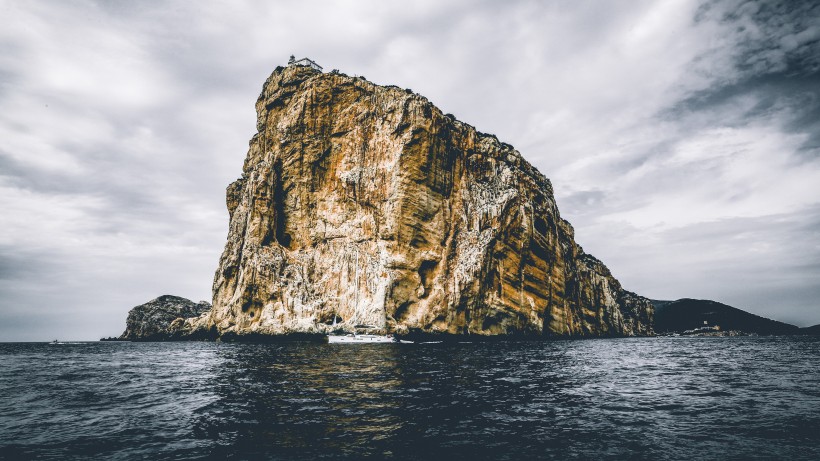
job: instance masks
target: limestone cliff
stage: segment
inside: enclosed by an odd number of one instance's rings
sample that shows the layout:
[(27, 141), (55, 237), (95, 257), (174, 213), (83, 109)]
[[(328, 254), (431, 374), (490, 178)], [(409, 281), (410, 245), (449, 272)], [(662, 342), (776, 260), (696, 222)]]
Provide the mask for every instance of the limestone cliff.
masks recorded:
[(172, 337), (172, 331), (176, 329), (171, 327), (173, 321), (198, 316), (210, 310), (211, 304), (204, 301), (197, 303), (184, 298), (168, 295), (164, 295), (146, 303), (135, 307), (130, 310), (126, 321), (126, 329), (118, 339), (123, 340), (139, 341), (164, 340)]
[(227, 188), (230, 233), (214, 279), (212, 311), (179, 327), (186, 333), (215, 330), (218, 335), (275, 334), (353, 329), (357, 325), (372, 325), (383, 331), (493, 335), (512, 334), (553, 336), (652, 335), (653, 305), (646, 299), (624, 290), (601, 262), (587, 254), (574, 242), (573, 227), (559, 216), (551, 184), (512, 147), (440, 111), (424, 97), (393, 86), (381, 86), (339, 73), (325, 74), (303, 66), (277, 68), (267, 80), (257, 101), (257, 132), (252, 138), (241, 178)]

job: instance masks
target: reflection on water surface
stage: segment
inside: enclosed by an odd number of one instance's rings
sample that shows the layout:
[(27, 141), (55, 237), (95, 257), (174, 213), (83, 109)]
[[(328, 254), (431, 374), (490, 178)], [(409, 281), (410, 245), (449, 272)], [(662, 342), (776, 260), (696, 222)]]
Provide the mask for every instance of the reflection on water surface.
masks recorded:
[(503, 343), (334, 345), (305, 343), (263, 345), (203, 343), (91, 343), (57, 346), (45, 344), (1, 344), (0, 458), (62, 458), (79, 456), (115, 459), (153, 458), (302, 459), (550, 459), (625, 458), (672, 459), (769, 457), (820, 460), (820, 372), (820, 340), (806, 337), (776, 338), (659, 338)]

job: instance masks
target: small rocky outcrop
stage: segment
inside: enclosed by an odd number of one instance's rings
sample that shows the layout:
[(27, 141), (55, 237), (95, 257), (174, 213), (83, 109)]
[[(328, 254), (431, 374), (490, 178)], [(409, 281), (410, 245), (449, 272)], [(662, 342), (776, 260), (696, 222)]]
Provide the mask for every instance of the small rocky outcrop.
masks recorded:
[(213, 309), (199, 317), (174, 323), (178, 335), (215, 334), (224, 338), (352, 330), (360, 324), (395, 333), (551, 336), (624, 336), (653, 334), (653, 306), (649, 300), (624, 290), (603, 263), (589, 255), (574, 241), (573, 227), (559, 215), (550, 181), (532, 166), (513, 147), (442, 112), (421, 95), (393, 86), (381, 86), (339, 73), (326, 74), (302, 65), (276, 69), (265, 83), (257, 102), (257, 133), (252, 137), (242, 176), (227, 188), (227, 206), (230, 216), (228, 239), (213, 282)]
[(136, 306), (130, 310), (126, 322), (126, 329), (118, 339), (134, 341), (151, 341), (172, 339), (173, 335), (170, 328), (172, 323), (178, 319), (181, 323), (185, 318), (196, 317), (210, 310), (212, 305), (204, 300), (197, 303), (185, 298), (168, 295), (164, 295), (144, 304)]

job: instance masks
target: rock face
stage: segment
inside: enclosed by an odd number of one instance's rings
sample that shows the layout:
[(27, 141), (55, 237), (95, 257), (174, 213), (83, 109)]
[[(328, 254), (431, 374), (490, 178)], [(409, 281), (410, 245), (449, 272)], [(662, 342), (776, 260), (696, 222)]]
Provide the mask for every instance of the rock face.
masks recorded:
[(306, 67), (277, 68), (267, 80), (256, 103), (258, 132), (252, 137), (242, 176), (227, 188), (227, 205), (230, 215), (229, 235), (213, 284), (213, 310), (180, 326), (180, 332), (215, 331), (220, 335), (317, 333), (369, 324), (384, 332), (492, 335), (595, 336), (652, 334), (653, 305), (648, 300), (624, 290), (605, 266), (576, 245), (572, 226), (560, 217), (550, 182), (511, 146), (441, 112), (424, 97), (393, 86), (381, 86), (339, 73), (324, 74)]
[(172, 335), (170, 326), (174, 320), (199, 316), (211, 309), (211, 304), (204, 301), (197, 303), (184, 298), (168, 295), (164, 295), (146, 303), (135, 307), (130, 310), (126, 321), (126, 329), (119, 339), (136, 341), (143, 340), (160, 340), (169, 339)]

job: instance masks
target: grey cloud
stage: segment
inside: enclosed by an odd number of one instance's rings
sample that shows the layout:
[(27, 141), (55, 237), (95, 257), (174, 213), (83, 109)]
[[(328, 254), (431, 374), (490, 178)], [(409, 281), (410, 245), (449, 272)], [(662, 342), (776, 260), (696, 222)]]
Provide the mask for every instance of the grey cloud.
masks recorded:
[(815, 281), (820, 279), (820, 248), (816, 244), (820, 228), (820, 207), (814, 206), (794, 213), (747, 218), (733, 218), (647, 233), (627, 226), (611, 224), (596, 230), (608, 236), (607, 242), (586, 248), (608, 263), (617, 276), (622, 272), (629, 274), (621, 280), (629, 288), (655, 298), (696, 297), (714, 299), (772, 318), (796, 323), (802, 326), (820, 323), (820, 311), (816, 296), (820, 288)]
[[(706, 112), (737, 104), (739, 99), (752, 96), (756, 99), (754, 105), (735, 115), (735, 119), (727, 123), (747, 123), (751, 119), (765, 116), (768, 112), (781, 106), (787, 106), (792, 113), (791, 119), (786, 122), (789, 129), (807, 132), (811, 135), (803, 149), (811, 151), (817, 143), (817, 114), (820, 102), (820, 6), (814, 2), (735, 1), (731, 2), (708, 2), (700, 8), (695, 18), (697, 22), (715, 21), (723, 25), (726, 35), (723, 40), (729, 67), (718, 67), (724, 72), (714, 76), (714, 84), (689, 94), (660, 116), (680, 117), (679, 112), (694, 112), (701, 116)], [(703, 63), (711, 62), (718, 50), (712, 49), (705, 55), (699, 56), (692, 65), (695, 70), (707, 68)]]
[[(820, 56), (817, 52), (820, 39), (820, 5), (810, 2), (760, 2), (752, 3), (758, 10), (750, 15), (751, 25), (758, 26), (758, 31), (751, 28), (740, 31), (751, 40), (745, 41), (746, 47), (738, 56), (740, 68), (755, 73), (775, 72), (784, 70), (796, 73), (813, 73), (820, 70)], [(736, 20), (731, 13), (726, 16), (729, 21)]]
[(29, 249), (17, 250), (6, 245), (0, 245), (0, 283), (18, 283), (33, 280), (38, 278), (42, 275), (43, 271), (53, 272), (59, 264), (51, 256), (45, 253), (33, 251)]
[[(700, 126), (710, 126), (718, 116), (725, 126), (743, 126), (768, 117), (777, 112), (785, 113), (785, 118), (781, 121), (783, 130), (792, 133), (806, 133), (807, 139), (796, 153), (815, 159), (820, 153), (817, 149), (820, 145), (820, 71), (810, 74), (792, 75), (781, 73), (759, 75), (727, 86), (700, 91), (681, 101), (659, 116), (667, 120), (674, 119), (688, 118), (693, 121), (700, 121)], [(754, 97), (754, 103), (749, 107), (743, 107), (743, 102)], [(731, 113), (731, 119), (724, 118), (727, 113)]]
[[(128, 308), (164, 293), (206, 300), (227, 228), (224, 187), (240, 174), (248, 140), (255, 130), (254, 102), (265, 78), (292, 53), (317, 59), (321, 64), (382, 83), (410, 87), (460, 119), (513, 144), (554, 182), (561, 213), (574, 224), (580, 244), (604, 260), (628, 288), (654, 296), (709, 296), (724, 302), (745, 302), (765, 291), (787, 297), (791, 285), (795, 308), (771, 310), (804, 321), (816, 318), (807, 301), (818, 286), (810, 259), (815, 251), (796, 252), (798, 242), (816, 242), (818, 223), (811, 212), (771, 216), (772, 203), (752, 217), (736, 217), (744, 195), (761, 186), (730, 180), (733, 164), (724, 158), (704, 157), (669, 164), (672, 157), (700, 148), (710, 149), (712, 128), (745, 129), (739, 141), (756, 146), (755, 130), (765, 128), (772, 155), (805, 163), (804, 171), (813, 171), (818, 141), (817, 7), (811, 2), (711, 2), (699, 9), (685, 3), (640, 1), (550, 3), (523, 0), (512, 2), (415, 2), (398, 8), (385, 2), (354, 2), (344, 6), (308, 1), (207, 3), (159, 2), (11, 3), (0, 25), (0, 207), (6, 221), (0, 235), (0, 340), (67, 338), (54, 324), (69, 325), (78, 340), (118, 334)], [(678, 196), (696, 204), (705, 195), (723, 207), (709, 223), (688, 212), (682, 226), (642, 227), (618, 219), (623, 212), (645, 216)], [(737, 242), (775, 241), (769, 260), (781, 267), (781, 282), (767, 284), (762, 265)], [(727, 250), (692, 259), (690, 253), (725, 245)], [(770, 177), (798, 174), (775, 163)], [(792, 147), (790, 133), (805, 136), (801, 152)], [(745, 274), (760, 281), (760, 289), (744, 285)], [(743, 225), (757, 230), (736, 239)], [(807, 203), (814, 189), (794, 198)], [(741, 306), (766, 310), (754, 301)]]
[(563, 195), (560, 202), (560, 206), (562, 210), (575, 216), (580, 216), (589, 213), (595, 213), (604, 203), (606, 199), (606, 193), (600, 190), (582, 190)]
[(709, 1), (700, 6), (693, 19), (697, 23), (714, 21), (732, 26), (725, 31), (733, 36), (735, 49), (734, 53), (736, 64), (742, 71), (752, 74), (779, 72), (789, 69), (795, 72), (816, 72), (820, 67), (820, 57), (814, 52), (820, 39), (820, 5), (810, 1), (772, 2), (761, 0), (738, 0), (734, 1)]

